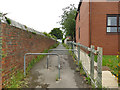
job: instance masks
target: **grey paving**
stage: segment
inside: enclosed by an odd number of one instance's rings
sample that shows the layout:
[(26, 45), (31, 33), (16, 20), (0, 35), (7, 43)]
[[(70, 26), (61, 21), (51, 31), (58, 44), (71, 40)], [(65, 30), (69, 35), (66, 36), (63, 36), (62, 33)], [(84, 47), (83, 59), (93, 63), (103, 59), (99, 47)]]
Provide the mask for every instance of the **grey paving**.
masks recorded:
[[(76, 73), (74, 69), (75, 65), (73, 68), (73, 60), (71, 56), (69, 55), (60, 55), (60, 60), (61, 70), (60, 68), (61, 75), (61, 79), (58, 81), (56, 81), (56, 79), (58, 76), (58, 62), (57, 58), (59, 57), (55, 56), (50, 56), (49, 63), (49, 69), (46, 68), (46, 57), (35, 65), (31, 70), (29, 78), (30, 80), (29, 87), (32, 88), (89, 88), (90, 86), (86, 84), (83, 78), (84, 77), (79, 75), (81, 74), (77, 72)], [(55, 49), (66, 49), (61, 45), (60, 45)], [(52, 51), (51, 54), (52, 52), (55, 53), (55, 52), (58, 53), (56, 51)]]

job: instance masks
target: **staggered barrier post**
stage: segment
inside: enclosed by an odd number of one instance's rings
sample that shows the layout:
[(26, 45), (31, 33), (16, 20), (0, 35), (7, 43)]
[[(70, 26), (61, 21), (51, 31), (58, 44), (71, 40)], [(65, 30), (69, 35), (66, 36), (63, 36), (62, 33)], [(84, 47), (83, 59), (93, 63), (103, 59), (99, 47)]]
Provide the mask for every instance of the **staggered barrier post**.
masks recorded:
[[(24, 56), (24, 76), (26, 76), (26, 57), (25, 59), (26, 55), (54, 55), (58, 56), (58, 77), (60, 80), (60, 58), (58, 54), (54, 53), (26, 53)], [(48, 66), (47, 67), (48, 69)]]

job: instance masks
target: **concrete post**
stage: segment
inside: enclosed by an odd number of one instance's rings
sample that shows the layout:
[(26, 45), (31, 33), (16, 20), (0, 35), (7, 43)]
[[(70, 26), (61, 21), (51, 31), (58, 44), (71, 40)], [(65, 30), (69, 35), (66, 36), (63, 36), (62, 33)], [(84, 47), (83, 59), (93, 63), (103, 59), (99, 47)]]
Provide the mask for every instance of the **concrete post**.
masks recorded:
[(77, 46), (78, 52), (78, 64), (79, 66), (80, 54), (80, 45), (79, 47), (80, 43), (78, 43), (78, 48)]
[[(90, 75), (93, 80), (94, 78), (94, 54), (91, 50), (90, 55)], [(91, 47), (92, 51), (94, 48), (94, 46), (92, 44)]]
[(98, 87), (102, 87), (102, 57), (103, 51), (101, 47), (97, 47), (98, 52), (97, 63), (97, 85)]

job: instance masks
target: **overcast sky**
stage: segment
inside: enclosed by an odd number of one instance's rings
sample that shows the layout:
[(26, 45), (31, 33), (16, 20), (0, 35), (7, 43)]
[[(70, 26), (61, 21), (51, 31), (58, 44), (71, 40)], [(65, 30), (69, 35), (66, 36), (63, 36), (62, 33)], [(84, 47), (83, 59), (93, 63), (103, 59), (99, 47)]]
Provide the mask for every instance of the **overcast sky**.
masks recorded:
[(50, 32), (53, 28), (58, 27), (60, 27), (59, 23), (56, 22), (60, 21), (60, 17), (59, 16), (63, 14), (62, 8), (64, 8), (70, 5), (71, 4), (75, 4), (75, 5), (77, 9), (80, 0), (1, 0), (0, 3), (0, 12), (7, 13), (9, 14), (6, 16), (16, 21), (29, 27), (39, 31), (42, 32), (47, 31), (45, 32)]

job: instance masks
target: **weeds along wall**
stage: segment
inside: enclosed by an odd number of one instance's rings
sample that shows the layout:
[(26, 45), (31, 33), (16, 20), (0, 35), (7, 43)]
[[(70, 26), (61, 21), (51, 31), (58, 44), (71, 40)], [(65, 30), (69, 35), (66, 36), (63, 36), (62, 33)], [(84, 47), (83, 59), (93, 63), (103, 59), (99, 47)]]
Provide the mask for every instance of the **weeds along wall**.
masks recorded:
[[(12, 74), (18, 71), (19, 70), (23, 70), (24, 66), (24, 57), (25, 53), (39, 53), (43, 51), (56, 43), (56, 41), (47, 37), (46, 37), (43, 35), (37, 34), (34, 32), (29, 32), (31, 31), (21, 29), (14, 26), (8, 25), (10, 24), (3, 23), (1, 24), (2, 36), (2, 62), (1, 60), (2, 66), (2, 82), (3, 82), (8, 79), (10, 78), (10, 74)], [(35, 56), (30, 55), (26, 57), (26, 65), (28, 65), (28, 64)]]

